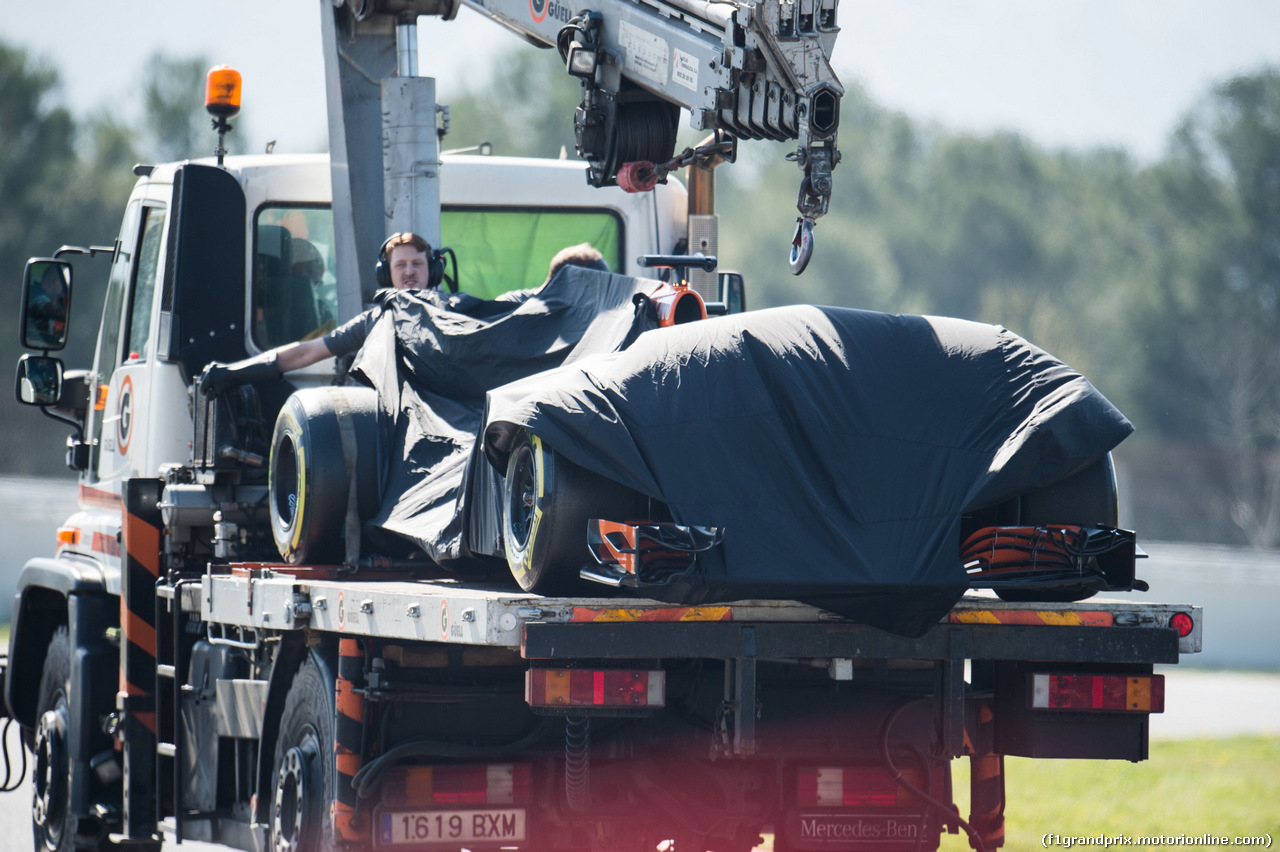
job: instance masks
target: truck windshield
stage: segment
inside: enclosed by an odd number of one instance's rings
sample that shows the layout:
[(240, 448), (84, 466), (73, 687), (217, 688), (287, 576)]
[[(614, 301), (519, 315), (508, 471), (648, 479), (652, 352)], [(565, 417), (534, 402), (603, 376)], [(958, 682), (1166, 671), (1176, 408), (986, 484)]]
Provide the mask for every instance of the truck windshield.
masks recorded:
[(256, 346), (265, 350), (298, 340), (306, 340), (321, 336), (336, 327), (337, 293), (334, 271), (333, 218), (328, 205), (265, 205), (257, 210), (254, 237), (254, 262), (252, 288), (252, 335)]
[(621, 271), (625, 248), (622, 219), (615, 212), (604, 209), (447, 207), (441, 212), (442, 245), (454, 250), (458, 265), (459, 289), (482, 298), (493, 298), (508, 291), (539, 286), (545, 281), (550, 260), (561, 248), (585, 242), (600, 251), (613, 270)]
[[(544, 281), (551, 258), (564, 247), (586, 242), (598, 249), (614, 271), (622, 269), (626, 238), (621, 217), (612, 210), (584, 208), (495, 208), (453, 206), (442, 210), (442, 245), (452, 248), (457, 258), (459, 288), (480, 298), (493, 298), (509, 291), (540, 286)], [(268, 204), (257, 210), (254, 234), (254, 261), (252, 291), (252, 337), (262, 351), (294, 341), (320, 337), (335, 327), (338, 319), (332, 212), (327, 205)]]

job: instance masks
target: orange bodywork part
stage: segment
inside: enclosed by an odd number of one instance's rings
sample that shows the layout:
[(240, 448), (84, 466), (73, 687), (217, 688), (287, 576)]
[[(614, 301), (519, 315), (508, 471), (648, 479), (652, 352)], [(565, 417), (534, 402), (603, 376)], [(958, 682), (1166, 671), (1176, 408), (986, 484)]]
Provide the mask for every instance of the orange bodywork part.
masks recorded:
[(598, 525), (599, 539), (592, 541), (594, 555), (600, 563), (612, 565), (633, 576), (638, 574), (641, 567), (651, 567), (660, 563), (663, 568), (683, 570), (692, 565), (696, 554), (667, 549), (651, 538), (639, 534), (637, 525), (603, 520), (591, 522)]
[(699, 294), (683, 282), (676, 285), (664, 284), (648, 296), (657, 310), (660, 327), (667, 327), (688, 322), (706, 319), (707, 315), (705, 304)]

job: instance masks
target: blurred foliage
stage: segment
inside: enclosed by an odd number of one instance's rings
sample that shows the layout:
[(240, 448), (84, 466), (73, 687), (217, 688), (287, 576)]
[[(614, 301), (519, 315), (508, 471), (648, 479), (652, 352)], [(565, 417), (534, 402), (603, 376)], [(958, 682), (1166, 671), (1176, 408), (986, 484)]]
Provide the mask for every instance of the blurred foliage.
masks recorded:
[[(207, 72), (212, 64), (206, 57), (176, 58), (157, 53), (149, 57), (144, 67), (142, 90), (144, 107), (140, 148), (148, 162), (167, 162), (212, 155), (217, 136), (212, 131), (213, 120), (203, 108)], [(231, 119), (229, 123), (238, 131), (226, 135), (224, 143), (229, 153), (236, 154), (244, 153), (248, 137), (242, 124), (246, 118), (242, 114)]]
[[(1052, 151), (1009, 133), (973, 137), (923, 125), (875, 104), (853, 87), (842, 102), (841, 152), (830, 213), (817, 223), (815, 259), (800, 278), (789, 275), (787, 264), (800, 171), (782, 161), (787, 146), (743, 146), (745, 162), (720, 171), (721, 255), (732, 268), (749, 270), (752, 306), (813, 302), (878, 310), (950, 315), (1005, 325), (1081, 370), (1136, 423), (1139, 435), (1120, 449), (1136, 446), (1134, 477), (1157, 491), (1148, 502), (1162, 511), (1143, 511), (1146, 491), (1134, 500), (1140, 528), (1161, 536), (1241, 541), (1269, 547), (1280, 543), (1280, 198), (1280, 70), (1266, 69), (1219, 84), (1189, 111), (1173, 135), (1167, 158), (1144, 167), (1120, 150)], [(1221, 507), (1224, 524), (1211, 520)]]
[(494, 155), (558, 158), (563, 150), (566, 157), (575, 158), (573, 114), (581, 99), (580, 82), (565, 73), (554, 51), (525, 46), (516, 48), (498, 58), (490, 79), (480, 82), (471, 77), (460, 91), (451, 90), (447, 81), (440, 81), (439, 100), (449, 103), (452, 128), (441, 144), (445, 150), (467, 148), (489, 141)]
[[(143, 107), (139, 128), (129, 126), (105, 111), (78, 120), (56, 104), (57, 73), (46, 63), (19, 49), (0, 44), (0, 199), (0, 299), (13, 319), (9, 332), (0, 336), (0, 359), (12, 366), (22, 352), (17, 333), (23, 266), (29, 256), (51, 256), (61, 245), (112, 246), (134, 178), (131, 169), (137, 161), (156, 162), (211, 154), (213, 138), (203, 106), (204, 76), (209, 63), (202, 59), (171, 59), (158, 54), (149, 60), (139, 83)], [(65, 428), (16, 403), (12, 394), (0, 394), (0, 428), (6, 450), (0, 463), (0, 473), (70, 477), (63, 460)], [(108, 262), (102, 254), (96, 259), (71, 254), (75, 283), (71, 339), (61, 356), (70, 369), (90, 366), (98, 324), (91, 319), (104, 297)], [(227, 142), (234, 151), (234, 133)]]
[[(1222, 82), (1190, 106), (1161, 161), (1143, 165), (1119, 149), (1049, 150), (1011, 133), (959, 134), (884, 108), (851, 85), (842, 105), (839, 164), (830, 213), (817, 224), (815, 257), (803, 277), (790, 276), (787, 264), (800, 171), (784, 159), (788, 145), (744, 141), (737, 162), (718, 171), (722, 268), (746, 270), (752, 307), (811, 302), (886, 311), (943, 314), (1006, 325), (1081, 370), (1134, 421), (1139, 433), (1117, 452), (1133, 498), (1134, 525), (1150, 535), (1273, 545), (1280, 543), (1280, 167), (1280, 70), (1266, 68)], [(77, 119), (55, 105), (56, 73), (19, 49), (0, 47), (0, 260), (6, 270), (3, 298), (15, 305), (22, 261), (66, 243), (110, 245), (132, 180), (130, 164), (205, 155), (212, 142), (201, 98), (206, 61), (152, 56), (138, 85), (144, 110), (136, 128), (99, 114)], [(581, 93), (552, 52), (523, 47), (506, 55), (485, 82), (441, 80), (440, 99), (451, 106), (451, 129), (443, 147), (463, 148), (489, 141), (498, 155), (574, 156), (572, 115)], [(59, 473), (62, 431), (4, 397), (5, 446), (33, 448), (5, 454), (4, 473)], [(77, 262), (77, 315), (100, 299), (105, 262)], [(87, 367), (94, 328), (78, 321), (67, 362)], [(19, 351), (10, 333), (1, 348), (12, 364)], [(681, 147), (698, 135), (684, 131)]]

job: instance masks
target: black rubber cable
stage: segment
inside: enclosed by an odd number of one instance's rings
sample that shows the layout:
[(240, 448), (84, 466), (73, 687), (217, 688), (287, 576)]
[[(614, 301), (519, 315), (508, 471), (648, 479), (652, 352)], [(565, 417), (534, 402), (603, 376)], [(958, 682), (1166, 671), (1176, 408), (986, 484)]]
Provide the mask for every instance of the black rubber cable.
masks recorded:
[(977, 852), (986, 852), (985, 846), (976, 830), (969, 823), (961, 817), (955, 809), (921, 790), (907, 780), (899, 771), (892, 760), (889, 749), (889, 734), (898, 717), (909, 707), (916, 703), (921, 703), (925, 699), (915, 698), (901, 702), (890, 714), (881, 729), (880, 742), (883, 760), (896, 782), (913, 794), (948, 817), (953, 818), (969, 836), (971, 845)]

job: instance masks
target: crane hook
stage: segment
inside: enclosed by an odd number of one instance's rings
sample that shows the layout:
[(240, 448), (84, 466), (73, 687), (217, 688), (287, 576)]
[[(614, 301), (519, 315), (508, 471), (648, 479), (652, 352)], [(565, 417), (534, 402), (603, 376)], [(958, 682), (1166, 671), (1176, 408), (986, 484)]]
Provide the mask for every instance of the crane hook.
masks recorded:
[(811, 216), (798, 217), (795, 232), (793, 236), (789, 260), (791, 273), (797, 276), (804, 272), (812, 256), (814, 246), (813, 229), (815, 221)]

